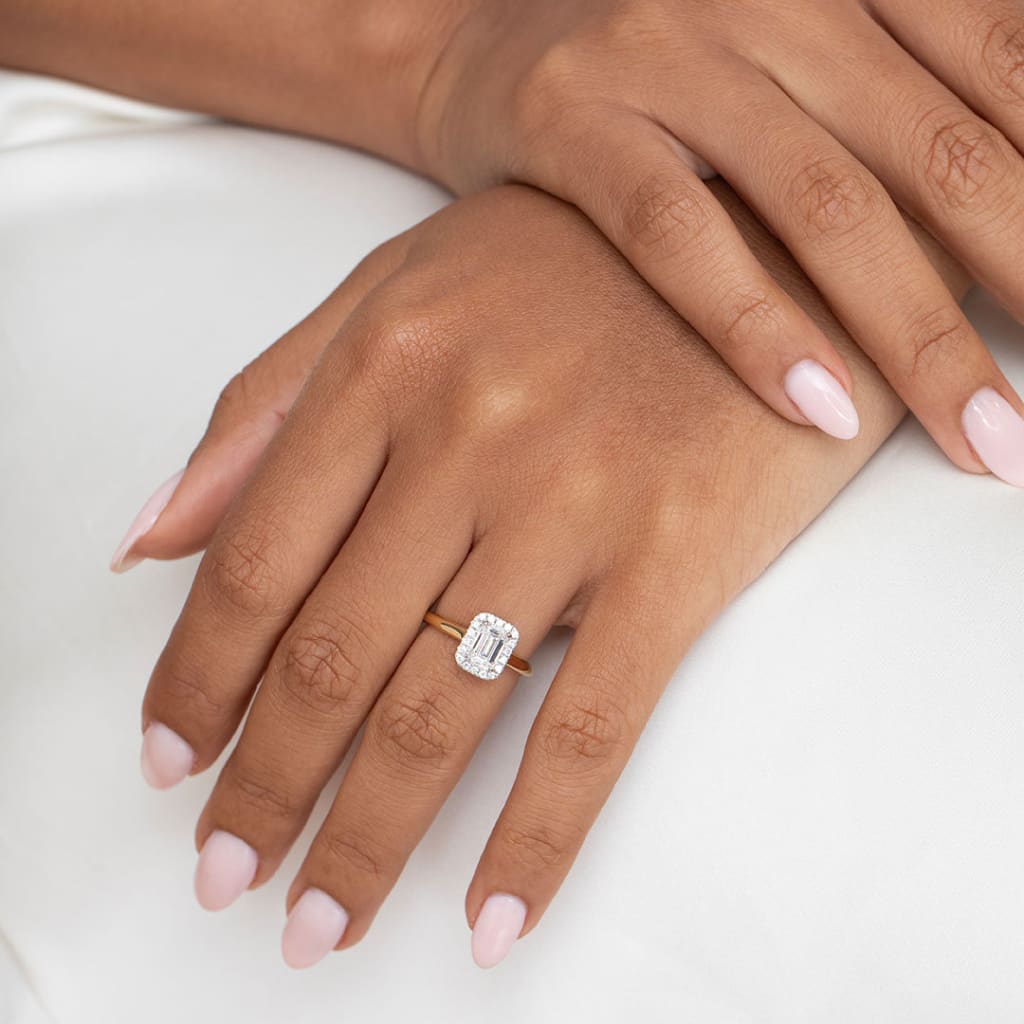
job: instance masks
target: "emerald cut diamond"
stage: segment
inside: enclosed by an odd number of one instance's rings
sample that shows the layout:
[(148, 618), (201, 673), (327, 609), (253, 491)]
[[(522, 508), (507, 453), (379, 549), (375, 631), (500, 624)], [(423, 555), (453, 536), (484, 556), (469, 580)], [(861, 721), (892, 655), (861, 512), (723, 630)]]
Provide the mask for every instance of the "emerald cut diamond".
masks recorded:
[(470, 623), (455, 653), (455, 661), (465, 671), (484, 680), (495, 680), (505, 668), (519, 640), (519, 633), (515, 626), (490, 613), (479, 613)]

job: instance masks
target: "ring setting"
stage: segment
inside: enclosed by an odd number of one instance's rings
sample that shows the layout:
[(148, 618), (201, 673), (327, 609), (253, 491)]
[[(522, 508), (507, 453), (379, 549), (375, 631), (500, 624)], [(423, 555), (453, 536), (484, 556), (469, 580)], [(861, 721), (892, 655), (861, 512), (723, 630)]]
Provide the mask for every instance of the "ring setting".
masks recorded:
[(519, 639), (519, 631), (513, 624), (491, 613), (483, 612), (476, 615), (467, 627), (462, 626), (428, 611), (424, 619), (425, 623), (460, 641), (454, 655), (456, 663), (467, 673), (484, 680), (495, 680), (507, 667), (521, 675), (528, 676), (533, 672), (529, 662), (514, 656), (514, 651)]

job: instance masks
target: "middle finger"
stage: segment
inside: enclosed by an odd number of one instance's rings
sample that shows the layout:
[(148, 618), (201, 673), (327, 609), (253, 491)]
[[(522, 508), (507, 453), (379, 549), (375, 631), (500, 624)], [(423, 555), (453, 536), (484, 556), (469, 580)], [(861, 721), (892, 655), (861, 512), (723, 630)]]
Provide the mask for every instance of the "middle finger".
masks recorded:
[(415, 637), (425, 609), (437, 598), (464, 560), (472, 539), (472, 516), (454, 480), (446, 484), (439, 474), (426, 474), (420, 464), (409, 459), (406, 465), (390, 463), (354, 530), (277, 645), (237, 745), (220, 776), (197, 827), (197, 846), (201, 851), (196, 873), (196, 896), (206, 909), (220, 909), (230, 904), (248, 885), (268, 880), (300, 832), (320, 792), (337, 767), (380, 690)]

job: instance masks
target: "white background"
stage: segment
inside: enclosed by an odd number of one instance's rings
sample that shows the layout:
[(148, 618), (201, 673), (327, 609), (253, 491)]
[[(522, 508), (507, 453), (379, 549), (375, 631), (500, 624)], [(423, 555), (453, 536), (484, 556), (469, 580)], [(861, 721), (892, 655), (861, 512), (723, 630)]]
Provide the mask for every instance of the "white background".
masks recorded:
[[(206, 775), (164, 795), (147, 790), (138, 774), (139, 702), (149, 671), (183, 599), (196, 563), (147, 564), (120, 579), (106, 573), (110, 553), (145, 496), (185, 461), (225, 380), (330, 290), (368, 250), (445, 202), (437, 189), (366, 157), (293, 139), (181, 119), (40, 80), (0, 75), (0, 307), (0, 653), (0, 941), (0, 1022), (76, 1024), (370, 1020), (375, 1022), (645, 1021), (1018, 1024), (1024, 1017), (1024, 713), (1022, 612), (1024, 493), (952, 470), (916, 424), (908, 423), (811, 529), (711, 629), (682, 667), (566, 886), (542, 924), (495, 972), (472, 967), (462, 896), (514, 773), (524, 737), (562, 647), (556, 637), (539, 657), (539, 680), (519, 688), (363, 944), (306, 973), (291, 973), (279, 962), (278, 939), (294, 856), (276, 880), (217, 917), (202, 913), (191, 898), (192, 830), (212, 780)], [(1013, 381), (1024, 387), (1024, 332), (978, 295), (969, 309)]]

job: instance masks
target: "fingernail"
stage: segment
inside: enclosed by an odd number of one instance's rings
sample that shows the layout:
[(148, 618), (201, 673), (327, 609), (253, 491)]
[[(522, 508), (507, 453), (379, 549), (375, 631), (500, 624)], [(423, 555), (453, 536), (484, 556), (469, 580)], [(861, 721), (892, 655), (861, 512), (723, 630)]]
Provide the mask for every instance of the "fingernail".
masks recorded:
[(228, 832), (218, 830), (211, 833), (202, 848), (195, 872), (194, 885), (197, 900), (204, 909), (214, 911), (227, 908), (249, 887), (255, 875), (259, 860), (254, 849), (238, 837)]
[(194, 752), (190, 745), (181, 737), (162, 723), (154, 722), (147, 727), (143, 735), (141, 758), (141, 768), (144, 779), (152, 787), (158, 789), (167, 789), (180, 783), (192, 770), (194, 763)]
[(515, 896), (498, 893), (488, 897), (477, 916), (472, 935), (472, 955), (475, 962), (481, 968), (493, 968), (504, 959), (521, 933), (527, 913), (527, 907), (521, 899)]
[(348, 924), (348, 914), (334, 899), (320, 889), (310, 888), (303, 892), (288, 917), (282, 936), (281, 950), (286, 964), (295, 969), (311, 967), (333, 950), (342, 937)]
[(154, 525), (169, 502), (182, 478), (184, 471), (183, 469), (161, 485), (140, 510), (111, 559), (110, 570), (116, 573), (123, 573), (143, 560), (138, 556), (131, 553), (136, 544)]
[(989, 470), (1003, 481), (1018, 487), (1024, 487), (1024, 420), (994, 388), (986, 387), (977, 392), (966, 405), (962, 417), (963, 430), (974, 451)]
[(805, 359), (792, 366), (785, 377), (784, 389), (790, 399), (810, 422), (829, 435), (842, 440), (850, 440), (856, 437), (859, 431), (859, 418), (852, 400), (838, 380), (816, 360)]

